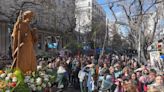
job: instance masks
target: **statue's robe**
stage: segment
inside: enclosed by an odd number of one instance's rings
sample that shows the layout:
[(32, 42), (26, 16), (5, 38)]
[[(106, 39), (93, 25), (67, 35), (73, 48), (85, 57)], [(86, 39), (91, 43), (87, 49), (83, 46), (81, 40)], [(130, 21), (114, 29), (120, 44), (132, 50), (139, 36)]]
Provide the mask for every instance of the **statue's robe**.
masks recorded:
[(13, 32), (12, 35), (13, 40), (12, 41), (12, 51), (14, 52), (18, 46), (18, 30), (20, 30), (20, 43), (24, 43), (23, 46), (21, 46), (19, 50), (19, 54), (18, 58), (20, 59), (17, 59), (17, 54), (13, 56), (13, 60), (16, 59), (16, 63), (13, 65), (17, 68), (18, 68), (24, 73), (31, 71), (35, 71), (37, 66), (36, 59), (36, 57), (33, 45), (34, 45), (35, 39), (35, 37), (32, 37), (35, 35), (32, 35), (32, 30), (34, 29), (31, 29), (28, 22), (21, 22), (17, 21), (14, 26)]

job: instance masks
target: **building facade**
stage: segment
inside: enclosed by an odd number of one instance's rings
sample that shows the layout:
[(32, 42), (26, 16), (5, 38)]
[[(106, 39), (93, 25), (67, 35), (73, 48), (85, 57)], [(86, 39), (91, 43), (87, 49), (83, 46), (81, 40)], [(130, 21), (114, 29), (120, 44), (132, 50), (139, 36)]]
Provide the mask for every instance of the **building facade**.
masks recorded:
[(99, 44), (100, 44), (104, 38), (102, 38), (102, 34), (103, 36), (106, 30), (106, 16), (105, 12), (100, 4), (95, 0), (76, 0), (75, 3), (76, 8), (75, 9), (76, 26), (75, 31), (77, 31), (79, 34), (77, 38), (78, 38), (79, 42), (95, 41), (93, 42)]
[[(62, 48), (65, 43), (63, 42), (64, 40), (62, 37), (63, 33), (67, 31), (67, 30), (71, 30), (72, 27), (74, 27), (73, 24), (75, 25), (74, 7), (75, 5), (74, 0), (46, 0), (42, 2), (41, 1), (43, 0), (18, 0), (15, 2), (12, 0), (2, 0), (4, 1), (0, 1), (0, 49), (2, 54), (7, 54), (9, 45), (10, 45), (10, 35), (9, 31), (13, 32), (12, 31), (13, 26), (19, 13), (19, 8), (25, 10), (31, 10), (35, 12), (35, 16), (32, 23), (32, 26), (37, 28), (38, 30), (38, 42), (36, 46), (36, 48), (37, 54), (44, 53), (44, 52), (49, 53), (54, 53), (55, 50), (59, 48)], [(54, 49), (48, 48), (48, 44), (51, 43), (58, 43), (59, 45), (59, 47)]]
[(55, 15), (56, 19), (56, 30), (60, 32), (61, 34), (59, 38), (60, 38), (59, 43), (60, 41), (60, 47), (62, 48), (69, 43), (71, 39), (69, 38), (74, 34), (72, 34), (74, 30), (76, 24), (75, 23), (76, 19), (75, 21), (75, 0), (55, 0), (56, 2), (56, 7), (55, 11), (56, 11)]

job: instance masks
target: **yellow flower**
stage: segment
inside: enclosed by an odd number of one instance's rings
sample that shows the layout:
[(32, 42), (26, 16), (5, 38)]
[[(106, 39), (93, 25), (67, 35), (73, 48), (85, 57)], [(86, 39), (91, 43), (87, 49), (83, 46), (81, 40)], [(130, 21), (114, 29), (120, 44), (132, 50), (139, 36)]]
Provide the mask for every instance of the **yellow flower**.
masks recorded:
[(6, 86), (6, 85), (5, 81), (0, 80), (0, 89), (4, 89)]

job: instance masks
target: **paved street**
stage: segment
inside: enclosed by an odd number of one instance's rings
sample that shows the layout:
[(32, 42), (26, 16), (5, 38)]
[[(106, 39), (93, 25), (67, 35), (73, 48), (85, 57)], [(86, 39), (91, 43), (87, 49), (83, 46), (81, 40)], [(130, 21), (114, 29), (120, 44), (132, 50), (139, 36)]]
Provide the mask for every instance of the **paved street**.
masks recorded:
[[(79, 90), (77, 89), (75, 89), (71, 87), (68, 88), (61, 92), (80, 92), (80, 88)], [(57, 92), (58, 90), (58, 89), (54, 87), (52, 92)]]

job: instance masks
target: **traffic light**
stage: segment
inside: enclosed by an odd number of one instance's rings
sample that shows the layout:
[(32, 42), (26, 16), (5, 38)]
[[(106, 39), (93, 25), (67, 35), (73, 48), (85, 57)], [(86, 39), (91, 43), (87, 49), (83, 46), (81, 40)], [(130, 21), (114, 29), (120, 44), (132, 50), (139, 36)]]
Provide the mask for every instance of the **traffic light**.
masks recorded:
[(163, 55), (164, 53), (164, 47), (162, 42), (158, 42), (157, 47), (158, 52), (159, 50), (160, 55)]

